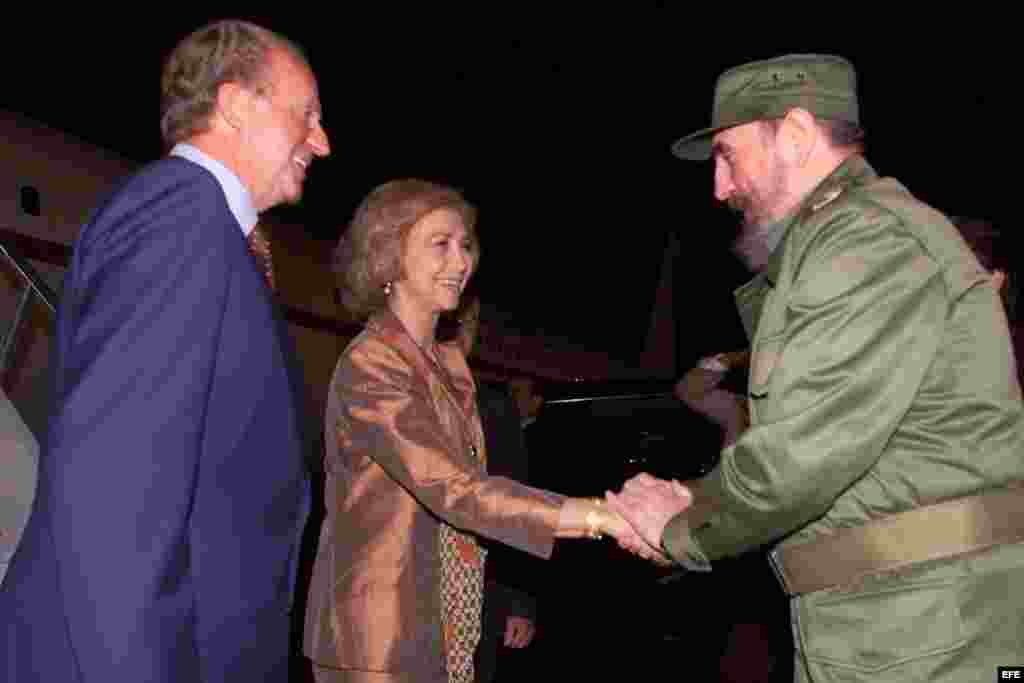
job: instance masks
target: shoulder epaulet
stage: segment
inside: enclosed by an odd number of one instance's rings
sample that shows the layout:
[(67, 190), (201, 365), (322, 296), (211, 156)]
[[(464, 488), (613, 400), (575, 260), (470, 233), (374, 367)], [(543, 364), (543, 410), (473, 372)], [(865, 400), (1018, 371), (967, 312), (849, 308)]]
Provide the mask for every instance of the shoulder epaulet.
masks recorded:
[(841, 195), (843, 191), (843, 187), (835, 187), (826, 191), (821, 198), (810, 207), (811, 212), (813, 213), (818, 211), (831, 203)]

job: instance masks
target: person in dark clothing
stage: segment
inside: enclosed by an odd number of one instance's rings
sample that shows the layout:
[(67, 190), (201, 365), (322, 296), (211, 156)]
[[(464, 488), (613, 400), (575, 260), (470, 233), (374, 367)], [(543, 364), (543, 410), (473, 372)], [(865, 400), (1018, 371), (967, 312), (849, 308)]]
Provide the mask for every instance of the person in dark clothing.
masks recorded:
[[(530, 646), (536, 631), (536, 602), (534, 584), (537, 573), (536, 560), (524, 553), (508, 546), (493, 543), (487, 545), (488, 559), (486, 566), (481, 638), (475, 654), (476, 683), (489, 683), (495, 680), (498, 670), (513, 666), (517, 657), (515, 651)], [(498, 383), (482, 381), (478, 378), (477, 400), (486, 444), (488, 474), (502, 476), (528, 484), (529, 466), (523, 431), (524, 419), (508, 386)], [(475, 296), (459, 315), (457, 339), (467, 358), (473, 353), (479, 330), (480, 301)]]

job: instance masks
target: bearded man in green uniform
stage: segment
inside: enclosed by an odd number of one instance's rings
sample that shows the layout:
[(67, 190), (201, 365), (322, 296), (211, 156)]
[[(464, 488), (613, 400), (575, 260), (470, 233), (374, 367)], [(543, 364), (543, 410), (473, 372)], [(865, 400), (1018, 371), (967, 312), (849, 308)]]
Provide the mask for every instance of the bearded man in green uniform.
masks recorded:
[(607, 498), (648, 541), (688, 569), (709, 570), (713, 560), (776, 541), (771, 560), (791, 602), (799, 681), (994, 681), (997, 667), (1024, 664), (1024, 443), (1024, 412), (1006, 318), (996, 288), (949, 221), (892, 179), (879, 178), (864, 159), (854, 69), (845, 59), (820, 55), (791, 55), (735, 67), (718, 78), (711, 127), (676, 141), (672, 151), (681, 158), (714, 160), (716, 198), (743, 212), (746, 239), (756, 238), (771, 252), (764, 269), (735, 295), (751, 341), (748, 429), (722, 453), (720, 464), (704, 478), (682, 484), (639, 475)]

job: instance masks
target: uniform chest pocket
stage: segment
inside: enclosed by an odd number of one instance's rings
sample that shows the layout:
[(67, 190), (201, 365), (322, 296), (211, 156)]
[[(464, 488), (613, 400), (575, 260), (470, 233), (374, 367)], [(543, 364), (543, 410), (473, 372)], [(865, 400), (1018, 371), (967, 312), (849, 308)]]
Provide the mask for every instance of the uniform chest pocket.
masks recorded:
[(771, 381), (776, 369), (782, 352), (785, 339), (785, 332), (781, 331), (757, 340), (752, 351), (750, 365), (750, 396), (755, 402), (769, 397)]

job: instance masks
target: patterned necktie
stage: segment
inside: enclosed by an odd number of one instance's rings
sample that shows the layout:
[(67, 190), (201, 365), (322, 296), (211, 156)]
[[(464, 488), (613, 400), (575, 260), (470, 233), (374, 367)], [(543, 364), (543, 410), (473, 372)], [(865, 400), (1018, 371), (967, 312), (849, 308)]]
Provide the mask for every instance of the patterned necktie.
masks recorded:
[(248, 243), (250, 251), (263, 271), (268, 286), (273, 292), (275, 289), (274, 273), (270, 243), (259, 224), (256, 224), (248, 237)]

